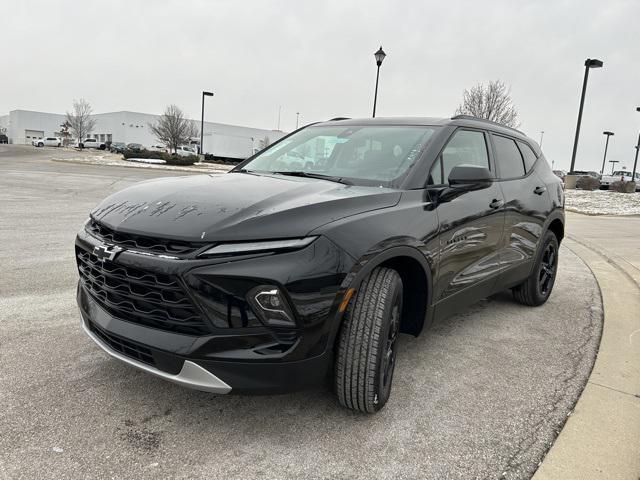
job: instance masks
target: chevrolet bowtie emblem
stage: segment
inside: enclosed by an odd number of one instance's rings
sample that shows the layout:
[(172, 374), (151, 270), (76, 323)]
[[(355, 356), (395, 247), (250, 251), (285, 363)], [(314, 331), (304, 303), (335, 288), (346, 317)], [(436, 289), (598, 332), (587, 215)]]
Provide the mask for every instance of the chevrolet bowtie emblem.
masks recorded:
[(113, 245), (100, 245), (93, 248), (93, 254), (96, 255), (103, 263), (106, 259), (112, 261), (116, 256), (118, 254), (124, 250), (123, 248)]

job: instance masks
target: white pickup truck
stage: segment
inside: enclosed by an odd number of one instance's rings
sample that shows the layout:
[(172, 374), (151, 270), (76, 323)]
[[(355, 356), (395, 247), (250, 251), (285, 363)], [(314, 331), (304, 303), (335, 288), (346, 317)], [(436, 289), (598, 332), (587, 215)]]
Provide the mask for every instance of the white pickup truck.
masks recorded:
[[(605, 189), (609, 189), (611, 183), (622, 180), (627, 181), (631, 181), (632, 179), (630, 171), (622, 170), (614, 171), (612, 175), (603, 175), (601, 179), (601, 188)], [(636, 191), (640, 190), (640, 173), (636, 173), (635, 176), (636, 187)]]

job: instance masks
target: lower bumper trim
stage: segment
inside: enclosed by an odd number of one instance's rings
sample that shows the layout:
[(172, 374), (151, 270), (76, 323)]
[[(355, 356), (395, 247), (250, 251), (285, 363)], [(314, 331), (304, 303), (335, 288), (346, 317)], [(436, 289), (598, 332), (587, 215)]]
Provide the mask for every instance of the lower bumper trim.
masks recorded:
[(89, 337), (109, 355), (129, 365), (168, 381), (175, 383), (188, 388), (220, 394), (228, 394), (233, 388), (204, 368), (189, 360), (185, 360), (181, 371), (176, 375), (167, 373), (121, 354), (107, 345), (92, 332), (88, 328), (83, 319), (82, 325), (85, 332)]

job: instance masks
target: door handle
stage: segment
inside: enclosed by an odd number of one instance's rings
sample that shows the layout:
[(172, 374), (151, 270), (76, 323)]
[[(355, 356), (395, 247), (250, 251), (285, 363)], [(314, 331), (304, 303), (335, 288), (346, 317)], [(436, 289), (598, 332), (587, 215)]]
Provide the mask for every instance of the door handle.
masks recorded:
[(504, 201), (500, 199), (493, 199), (491, 203), (489, 204), (490, 208), (495, 209), (497, 209), (503, 206), (504, 205)]
[(539, 186), (535, 188), (533, 192), (534, 193), (538, 195), (542, 195), (547, 189), (546, 187), (541, 187)]

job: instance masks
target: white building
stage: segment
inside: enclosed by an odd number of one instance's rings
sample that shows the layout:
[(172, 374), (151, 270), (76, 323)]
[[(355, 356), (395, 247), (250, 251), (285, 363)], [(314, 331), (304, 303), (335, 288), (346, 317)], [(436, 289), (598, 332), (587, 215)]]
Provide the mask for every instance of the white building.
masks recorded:
[[(236, 159), (246, 158), (259, 148), (266, 136), (271, 144), (283, 136), (285, 132), (209, 122), (204, 122), (203, 149), (204, 153), (210, 153), (217, 157)], [(97, 139), (102, 142), (112, 141), (113, 142), (138, 143), (147, 146), (159, 144), (148, 125), (156, 122), (160, 116), (135, 112), (122, 111), (92, 115), (97, 125), (88, 137)], [(49, 136), (60, 137), (60, 130), (66, 115), (22, 110), (12, 110), (8, 115), (0, 116), (0, 133), (5, 131), (11, 144), (31, 144), (32, 140)], [(201, 122), (196, 121), (199, 130)]]

